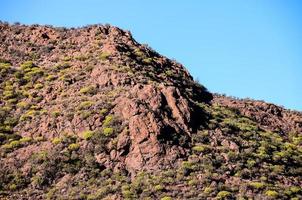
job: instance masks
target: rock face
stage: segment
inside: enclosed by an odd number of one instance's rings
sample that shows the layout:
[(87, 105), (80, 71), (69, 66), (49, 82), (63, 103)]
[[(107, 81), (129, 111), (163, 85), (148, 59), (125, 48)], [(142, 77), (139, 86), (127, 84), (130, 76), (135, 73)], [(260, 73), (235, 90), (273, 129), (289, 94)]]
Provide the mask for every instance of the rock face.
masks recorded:
[[(160, 85), (157, 87), (150, 85), (143, 86), (141, 85), (136, 85), (130, 91), (131, 98), (123, 96), (120, 97), (115, 100), (116, 103), (115, 112), (122, 116), (123, 121), (127, 121), (129, 124), (129, 137), (127, 146), (129, 153), (126, 157), (125, 163), (128, 169), (133, 170), (140, 170), (145, 168), (154, 170), (160, 166), (173, 165), (178, 156), (184, 156), (184, 150), (179, 142), (180, 137), (190, 136), (190, 124), (192, 110), (190, 108), (188, 100), (181, 95), (178, 89), (172, 86), (168, 86)], [(125, 136), (121, 136), (121, 141), (125, 140)], [(164, 145), (171, 142), (171, 145)]]
[(210, 93), (201, 85), (194, 80), (182, 65), (159, 54), (146, 45), (141, 45), (132, 38), (131, 33), (109, 25), (96, 25), (69, 29), (35, 25), (29, 26), (0, 23), (0, 199), (189, 199), (269, 199), (273, 198), (288, 199), (302, 199), (301, 176), (302, 114), (263, 102), (245, 99), (241, 100)]

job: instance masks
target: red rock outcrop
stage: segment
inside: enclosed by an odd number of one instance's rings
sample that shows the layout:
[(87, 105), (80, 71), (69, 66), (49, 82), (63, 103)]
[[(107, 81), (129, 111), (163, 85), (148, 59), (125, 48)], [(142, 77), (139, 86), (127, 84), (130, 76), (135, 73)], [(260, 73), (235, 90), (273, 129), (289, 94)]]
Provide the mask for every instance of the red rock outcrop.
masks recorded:
[[(154, 169), (158, 168), (162, 165), (169, 165), (173, 164), (178, 156), (183, 156), (185, 149), (178, 144), (175, 144), (179, 138), (185, 135), (189, 136), (190, 132), (189, 121), (190, 123), (192, 110), (187, 99), (184, 98), (175, 87), (170, 86), (166, 87), (162, 85), (157, 86), (149, 85), (135, 85), (126, 96), (121, 96), (115, 100), (115, 105), (114, 112), (121, 116), (123, 120), (129, 123), (129, 133), (127, 143), (128, 153), (125, 161), (127, 167), (130, 171), (144, 169)], [(125, 137), (121, 136), (118, 141), (124, 143), (120, 141), (125, 141)], [(170, 140), (172, 143), (170, 146), (164, 144)], [(176, 156), (170, 156), (174, 154)]]

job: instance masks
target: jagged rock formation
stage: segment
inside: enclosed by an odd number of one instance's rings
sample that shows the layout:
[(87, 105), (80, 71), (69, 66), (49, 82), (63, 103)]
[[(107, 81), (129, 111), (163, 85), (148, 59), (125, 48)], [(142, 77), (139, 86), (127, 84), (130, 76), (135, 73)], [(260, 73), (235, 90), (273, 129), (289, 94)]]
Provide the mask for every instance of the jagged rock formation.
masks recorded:
[(289, 111), (274, 105), (252, 100), (238, 100), (210, 93), (201, 85), (195, 82), (186, 69), (180, 64), (160, 55), (147, 46), (137, 43), (128, 31), (124, 31), (116, 27), (99, 25), (68, 29), (43, 26), (11, 25), (0, 23), (0, 154), (1, 158), (0, 181), (0, 197), (16, 199), (58, 199), (106, 199), (171, 198), (189, 199), (222, 198), (301, 198), (301, 167), (302, 115), (298, 112)]
[[(38, 102), (34, 105), (45, 110), (45, 115), (35, 115), (16, 126), (13, 130), (24, 137), (42, 136), (49, 139), (56, 137), (65, 132), (79, 135), (86, 130), (94, 131), (102, 126), (102, 119), (97, 112), (84, 119), (73, 113), (75, 107), (81, 107), (82, 97), (89, 104), (101, 104), (108, 103), (101, 109), (107, 109), (106, 114), (113, 115), (121, 121), (123, 127), (128, 128), (119, 137), (123, 144), (117, 150), (115, 158), (123, 161), (127, 170), (134, 172), (143, 169), (155, 169), (159, 167), (158, 163), (165, 165), (175, 162), (177, 156), (185, 153), (182, 147), (174, 144), (164, 147), (163, 143), (171, 137), (169, 134), (175, 134), (179, 137), (190, 134), (191, 129), (191, 117), (194, 111), (191, 104), (193, 100), (189, 92), (180, 92), (179, 88), (184, 88), (195, 91), (198, 86), (194, 83), (192, 78), (182, 66), (163, 57), (136, 42), (131, 36), (129, 32), (125, 32), (115, 27), (105, 26), (94, 26), (82, 29), (66, 30), (58, 30), (46, 27), (6, 27), (2, 28), (3, 39), (1, 51), (2, 58), (9, 61), (16, 74), (22, 67), (22, 61), (32, 59), (27, 55), (42, 49), (36, 62), (27, 62), (29, 70), (35, 69), (42, 75), (35, 80), (31, 80), (33, 84), (43, 84), (39, 91), (33, 88), (32, 92), (42, 100)], [(200, 88), (200, 94), (210, 101), (210, 94)], [(93, 90), (90, 95), (81, 94), (81, 89)], [(91, 105), (89, 109), (94, 111), (104, 105)], [(19, 54), (15, 55), (9, 47), (17, 47)], [(58, 116), (52, 117), (48, 114), (58, 111)], [(17, 109), (12, 112), (22, 113), (24, 109)], [(30, 98), (18, 99), (30, 103)], [(53, 80), (43, 85), (49, 78)], [(72, 59), (74, 57), (76, 61), (63, 61)], [(108, 100), (108, 93), (113, 96)], [(163, 141), (159, 142), (158, 138), (162, 137)], [(15, 31), (15, 34), (10, 34), (10, 31)], [(169, 77), (164, 73), (169, 71)], [(15, 35), (21, 39), (16, 40)], [(174, 79), (174, 74), (179, 79)], [(10, 41), (15, 43), (9, 45)], [(48, 51), (43, 51), (46, 47)], [(146, 76), (151, 76), (148, 80)], [(123, 153), (123, 158), (119, 157)], [(107, 160), (111, 160), (108, 155)]]

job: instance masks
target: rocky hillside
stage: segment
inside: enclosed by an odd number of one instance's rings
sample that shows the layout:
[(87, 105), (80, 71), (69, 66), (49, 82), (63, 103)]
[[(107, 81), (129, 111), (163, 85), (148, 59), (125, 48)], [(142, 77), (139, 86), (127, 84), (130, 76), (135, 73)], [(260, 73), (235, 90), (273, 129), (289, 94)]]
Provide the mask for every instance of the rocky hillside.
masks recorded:
[(0, 199), (163, 199), (302, 199), (302, 114), (259, 101), (247, 100), (240, 100), (210, 93), (201, 85), (195, 82), (188, 72), (181, 64), (160, 55), (147, 46), (140, 44), (133, 39), (130, 32), (108, 25), (97, 25), (69, 29), (35, 25), (29, 26), (0, 23), (0, 194)]

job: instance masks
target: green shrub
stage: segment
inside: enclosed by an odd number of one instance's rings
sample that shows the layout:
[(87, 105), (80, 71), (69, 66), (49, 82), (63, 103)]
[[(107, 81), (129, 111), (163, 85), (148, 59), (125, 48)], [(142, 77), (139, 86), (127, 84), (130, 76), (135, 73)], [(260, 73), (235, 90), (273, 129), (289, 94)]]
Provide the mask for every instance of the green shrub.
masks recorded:
[[(101, 198), (107, 195), (109, 193), (110, 193), (112, 188), (110, 186), (106, 186), (104, 187), (103, 187), (99, 189), (95, 192), (92, 194), (90, 194), (87, 196), (87, 200), (96, 200), (103, 199), (105, 198)], [(82, 198), (85, 199), (86, 199), (86, 198)]]
[(87, 111), (82, 111), (80, 112), (82, 119), (86, 119), (92, 115), (93, 113), (94, 112), (89, 110)]
[(13, 183), (14, 184), (10, 184), (9, 187), (10, 190), (13, 191), (17, 189), (17, 185)]
[(204, 189), (204, 193), (209, 194), (213, 192), (213, 188), (211, 187), (207, 187), (205, 188)]
[(108, 109), (101, 109), (100, 114), (101, 115), (103, 115), (107, 113), (108, 111)]
[(79, 106), (79, 109), (84, 110), (82, 109), (87, 109), (94, 105), (95, 103), (91, 101), (83, 101), (85, 102), (81, 102)]
[(43, 184), (44, 178), (40, 176), (33, 176), (31, 179), (31, 183), (35, 186), (41, 186)]
[(10, 98), (7, 102), (7, 103), (12, 104), (16, 104), (18, 100), (15, 98), (11, 99)]
[(188, 181), (188, 185), (193, 186), (198, 184), (198, 180), (196, 179), (192, 179)]
[(43, 150), (35, 154), (33, 154), (33, 158), (37, 160), (38, 162), (42, 162), (48, 159), (48, 152)]
[(111, 115), (107, 115), (109, 116), (106, 116), (104, 121), (103, 122), (104, 127), (105, 126), (109, 126), (111, 123), (113, 119), (113, 116)]
[(278, 192), (277, 192), (273, 190), (267, 190), (265, 193), (266, 196), (273, 197), (277, 197), (278, 196)]
[(144, 52), (143, 52), (138, 48), (137, 47), (134, 51), (134, 54), (138, 57), (144, 57)]
[(21, 146), (21, 142), (19, 141), (14, 141), (10, 142), (10, 144), (13, 148), (20, 147)]
[(40, 89), (43, 88), (43, 85), (40, 83), (38, 83), (34, 85), (35, 90), (36, 89)]
[(80, 93), (85, 94), (95, 94), (96, 92), (96, 87), (94, 86), (88, 86), (80, 89)]
[(160, 191), (164, 189), (162, 185), (157, 185), (154, 187), (155, 191)]
[(56, 137), (52, 139), (52, 143), (56, 145), (62, 142), (62, 139), (57, 137)]
[(208, 150), (210, 148), (206, 145), (197, 145), (193, 147), (192, 150), (196, 152), (204, 152)]
[(231, 196), (231, 193), (227, 191), (221, 191), (217, 194), (217, 198), (219, 199), (226, 198)]
[(76, 60), (83, 61), (87, 60), (89, 57), (86, 55), (79, 55), (74, 57)]
[(16, 97), (16, 93), (12, 92), (14, 91), (9, 90), (8, 91), (4, 91), (3, 94), (3, 98), (7, 100), (8, 99), (15, 98)]
[(68, 148), (69, 150), (74, 151), (79, 149), (80, 148), (80, 144), (76, 143), (73, 143), (69, 145)]
[(102, 60), (106, 60), (110, 57), (110, 53), (108, 52), (103, 52), (99, 55), (99, 59)]
[(68, 61), (71, 61), (72, 59), (72, 57), (66, 56), (65, 56), (61, 59), (66, 62)]
[(60, 116), (61, 112), (60, 114), (60, 111), (54, 111), (50, 114), (54, 117), (56, 117)]
[(169, 70), (165, 71), (166, 76), (170, 77), (171, 76), (173, 75), (173, 71), (172, 70)]
[(17, 102), (17, 107), (20, 108), (21, 108), (25, 109), (29, 107), (29, 103), (25, 102), (26, 101), (22, 101), (18, 103)]
[(44, 79), (47, 81), (52, 81), (56, 79), (57, 78), (53, 75), (49, 75)]
[(88, 140), (92, 138), (95, 133), (96, 132), (92, 131), (88, 130), (88, 131), (83, 132), (83, 138), (86, 140)]
[(71, 65), (69, 62), (65, 61), (66, 62), (60, 63), (58, 64), (53, 67), (56, 71), (60, 71), (64, 73), (64, 71), (67, 71), (69, 67), (70, 69)]
[(43, 75), (45, 73), (42, 71), (43, 70), (37, 67), (34, 67), (29, 70), (27, 70), (27, 72), (24, 77), (26, 80), (33, 80), (34, 77), (39, 77)]
[(183, 161), (182, 163), (182, 167), (183, 169), (194, 170), (196, 167), (195, 163), (188, 161)]
[(24, 70), (29, 68), (33, 68), (35, 66), (33, 62), (34, 61), (28, 61), (24, 62), (20, 65), (22, 70)]
[(147, 64), (153, 63), (152, 62), (152, 58), (144, 58), (142, 61)]
[(21, 143), (25, 143), (33, 141), (32, 140), (32, 138), (30, 137), (24, 137), (19, 140)]
[(251, 159), (247, 160), (247, 167), (250, 168), (254, 167), (256, 163), (256, 161)]
[(129, 185), (123, 185), (121, 189), (122, 191), (123, 197), (126, 198), (130, 198), (134, 195), (133, 194), (130, 190), (131, 189)]
[(265, 184), (260, 182), (253, 182), (249, 183), (250, 186), (256, 189), (261, 189), (265, 187)]
[(16, 140), (12, 141), (8, 144), (5, 144), (1, 146), (6, 150), (11, 150), (17, 148), (21, 146), (21, 142), (19, 140)]
[(296, 194), (300, 192), (301, 190), (301, 188), (297, 186), (292, 186), (290, 187), (285, 189), (284, 193), (290, 196), (294, 194)]
[(301, 187), (295, 186), (291, 186), (290, 189), (291, 192), (296, 193), (300, 192), (302, 190)]
[(105, 136), (109, 136), (112, 135), (114, 130), (112, 129), (114, 128), (109, 127), (105, 127), (107, 128), (104, 128), (103, 132)]
[(0, 62), (0, 75), (3, 74), (1, 75), (6, 75), (8, 73), (11, 66), (12, 65), (8, 63), (4, 63)]
[(161, 198), (161, 200), (172, 200), (172, 198), (168, 196), (164, 196), (166, 197)]
[(14, 148), (9, 144), (5, 144), (1, 146), (3, 147), (2, 148), (6, 150), (12, 150)]

